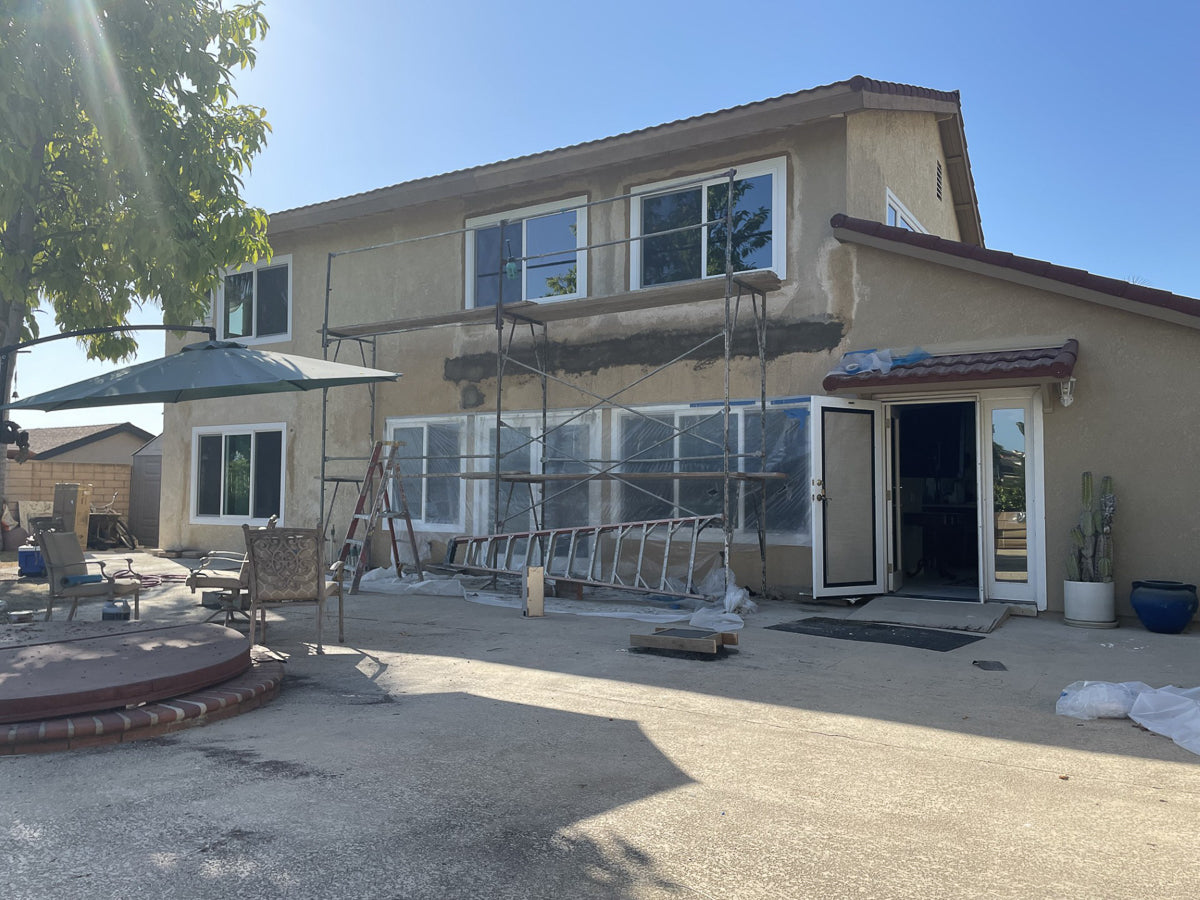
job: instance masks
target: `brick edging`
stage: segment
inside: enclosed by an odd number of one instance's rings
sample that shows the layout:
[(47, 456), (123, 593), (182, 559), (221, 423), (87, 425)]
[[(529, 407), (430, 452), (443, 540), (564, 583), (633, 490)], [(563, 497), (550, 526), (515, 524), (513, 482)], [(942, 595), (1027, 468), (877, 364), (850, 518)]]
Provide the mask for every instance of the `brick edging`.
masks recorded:
[(283, 663), (273, 659), (259, 659), (246, 672), (229, 680), (193, 693), (138, 707), (5, 725), (0, 725), (0, 755), (52, 752), (107, 745), (160, 736), (173, 731), (205, 724), (250, 711), (273, 699), (278, 694), (284, 673)]

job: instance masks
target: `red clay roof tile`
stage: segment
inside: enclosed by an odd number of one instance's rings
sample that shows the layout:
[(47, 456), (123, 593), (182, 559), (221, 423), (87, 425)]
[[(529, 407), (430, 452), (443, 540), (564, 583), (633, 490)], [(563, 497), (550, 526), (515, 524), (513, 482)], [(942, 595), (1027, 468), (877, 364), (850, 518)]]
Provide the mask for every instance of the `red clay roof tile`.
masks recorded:
[(831, 372), (823, 379), (822, 388), (827, 391), (875, 389), (906, 385), (1027, 379), (1045, 379), (1062, 380), (1071, 376), (1078, 354), (1078, 340), (1072, 339), (1059, 346), (1044, 348), (935, 355), (911, 363), (892, 367), (889, 372), (867, 371), (849, 375)]

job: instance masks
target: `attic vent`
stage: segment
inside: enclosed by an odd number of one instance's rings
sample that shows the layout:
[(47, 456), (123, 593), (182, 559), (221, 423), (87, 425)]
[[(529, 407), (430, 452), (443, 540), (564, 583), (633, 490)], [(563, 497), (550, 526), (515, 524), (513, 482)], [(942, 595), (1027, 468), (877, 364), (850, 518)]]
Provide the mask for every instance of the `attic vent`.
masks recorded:
[(936, 195), (938, 200), (941, 201), (943, 197), (943, 170), (940, 160), (936, 162)]

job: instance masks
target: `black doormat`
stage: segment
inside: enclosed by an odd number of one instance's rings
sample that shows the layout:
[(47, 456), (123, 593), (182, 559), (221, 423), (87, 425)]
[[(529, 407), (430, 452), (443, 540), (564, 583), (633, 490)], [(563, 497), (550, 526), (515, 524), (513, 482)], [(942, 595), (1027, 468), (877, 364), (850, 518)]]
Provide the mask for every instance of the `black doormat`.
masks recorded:
[(810, 617), (799, 620), (765, 627), (771, 629), (845, 640), (884, 643), (943, 652), (954, 650), (982, 639), (984, 635), (972, 635), (924, 628), (845, 620), (834, 618)]

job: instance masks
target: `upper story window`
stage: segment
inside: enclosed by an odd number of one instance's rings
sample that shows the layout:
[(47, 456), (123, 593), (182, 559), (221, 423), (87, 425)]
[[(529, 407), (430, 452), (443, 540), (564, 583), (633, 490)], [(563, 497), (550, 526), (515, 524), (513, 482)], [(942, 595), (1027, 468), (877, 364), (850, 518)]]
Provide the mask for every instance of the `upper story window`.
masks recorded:
[(282, 341), (290, 339), (291, 309), (291, 274), (290, 257), (275, 257), (270, 263), (246, 265), (237, 270), (225, 274), (218, 292), (216, 309), (221, 336), (225, 339), (234, 339), (250, 342), (262, 340)]
[[(640, 187), (631, 201), (631, 236), (642, 239), (631, 242), (632, 289), (725, 275), (726, 265), (726, 208), (730, 184), (728, 176), (718, 173)], [(784, 276), (786, 241), (786, 159), (781, 158), (736, 168), (733, 182), (732, 267), (735, 272), (768, 269)]]
[(586, 204), (586, 198), (580, 197), (552, 204), (546, 204), (467, 220), (467, 307), (485, 307), (520, 301), (554, 301), (586, 296), (586, 253), (581, 249), (587, 245), (585, 209), (574, 208)]
[(905, 230), (922, 233), (928, 233), (917, 219), (901, 202), (889, 188), (886, 192), (887, 220), (888, 225), (901, 228)]

